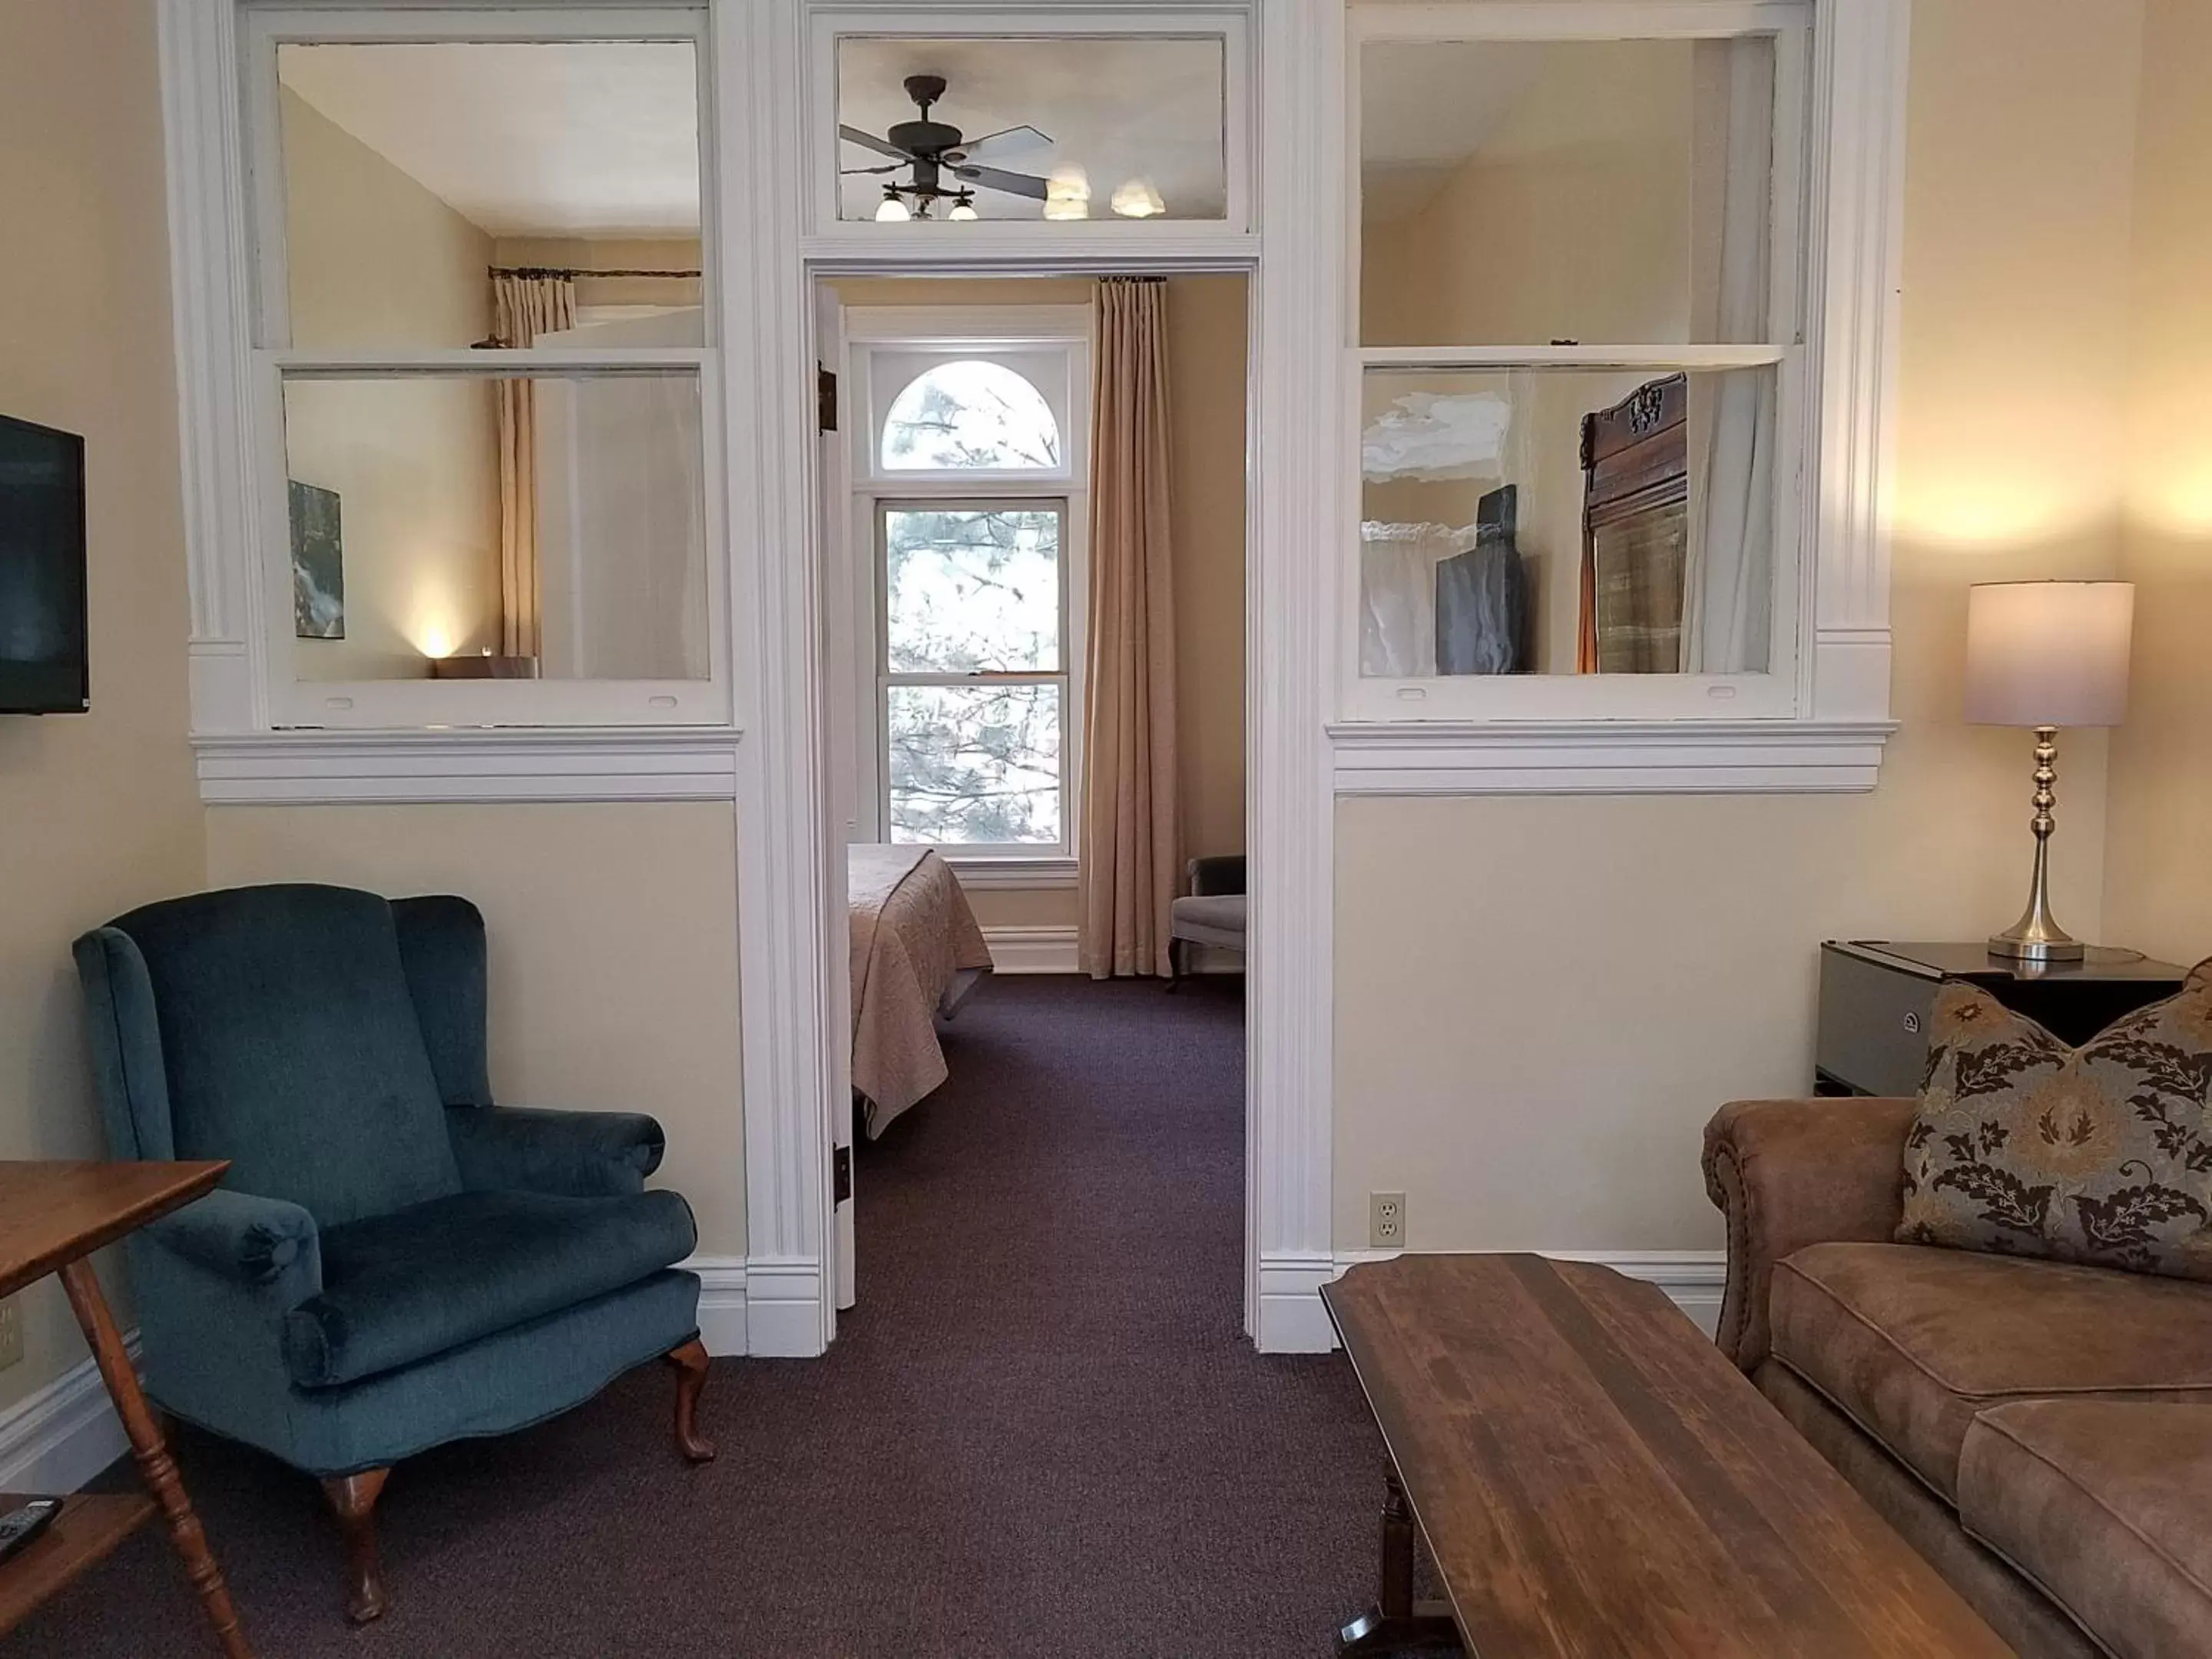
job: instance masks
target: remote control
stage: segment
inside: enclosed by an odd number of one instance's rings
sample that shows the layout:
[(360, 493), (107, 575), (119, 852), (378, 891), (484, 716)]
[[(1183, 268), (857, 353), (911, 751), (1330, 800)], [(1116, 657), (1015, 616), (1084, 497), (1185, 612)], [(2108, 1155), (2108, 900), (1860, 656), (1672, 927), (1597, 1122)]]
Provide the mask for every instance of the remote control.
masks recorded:
[(41, 1498), (28, 1500), (21, 1506), (0, 1517), (0, 1561), (5, 1560), (33, 1540), (47, 1528), (63, 1506), (60, 1498)]

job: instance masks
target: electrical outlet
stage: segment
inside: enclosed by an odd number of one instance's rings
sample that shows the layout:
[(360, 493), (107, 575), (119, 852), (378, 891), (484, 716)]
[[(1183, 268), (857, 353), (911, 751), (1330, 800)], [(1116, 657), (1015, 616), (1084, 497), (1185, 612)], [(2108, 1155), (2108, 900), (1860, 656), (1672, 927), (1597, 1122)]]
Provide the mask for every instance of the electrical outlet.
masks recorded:
[(0, 1370), (12, 1366), (24, 1359), (24, 1346), (18, 1298), (11, 1297), (0, 1301)]
[(1370, 1195), (1370, 1240), (1371, 1247), (1378, 1249), (1403, 1249), (1406, 1242), (1406, 1195), (1395, 1192), (1371, 1192)]

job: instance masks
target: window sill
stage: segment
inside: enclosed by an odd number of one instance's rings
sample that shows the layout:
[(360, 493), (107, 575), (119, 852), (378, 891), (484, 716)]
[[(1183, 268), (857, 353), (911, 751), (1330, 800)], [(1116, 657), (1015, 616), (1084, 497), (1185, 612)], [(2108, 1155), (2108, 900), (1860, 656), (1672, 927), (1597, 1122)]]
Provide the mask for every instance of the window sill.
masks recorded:
[(1069, 857), (980, 857), (962, 855), (939, 849), (965, 889), (982, 890), (1073, 889), (1078, 884), (1079, 860)]
[(1527, 793), (1865, 793), (1876, 786), (1884, 744), (1897, 726), (1892, 721), (1747, 721), (1465, 722), (1340, 723), (1331, 726), (1335, 793), (1340, 796), (1468, 796)]
[(268, 805), (731, 800), (736, 796), (738, 731), (730, 728), (551, 727), (393, 732), (283, 732), (197, 736), (192, 740), (202, 800), (209, 805)]

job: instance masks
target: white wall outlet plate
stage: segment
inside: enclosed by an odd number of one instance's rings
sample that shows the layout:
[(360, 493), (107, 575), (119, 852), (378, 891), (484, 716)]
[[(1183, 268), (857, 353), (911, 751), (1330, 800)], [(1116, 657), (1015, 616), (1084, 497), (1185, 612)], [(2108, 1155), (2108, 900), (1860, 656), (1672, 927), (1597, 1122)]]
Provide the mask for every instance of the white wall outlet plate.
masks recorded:
[(1370, 1246), (1377, 1249), (1403, 1249), (1406, 1243), (1406, 1195), (1401, 1192), (1371, 1192), (1370, 1195)]

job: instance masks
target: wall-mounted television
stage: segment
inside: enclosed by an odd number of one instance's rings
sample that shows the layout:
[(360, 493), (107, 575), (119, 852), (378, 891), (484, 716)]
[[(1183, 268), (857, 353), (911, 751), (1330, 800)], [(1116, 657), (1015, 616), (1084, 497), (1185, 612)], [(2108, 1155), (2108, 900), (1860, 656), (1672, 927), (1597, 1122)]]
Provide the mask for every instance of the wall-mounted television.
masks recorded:
[(82, 438), (0, 415), (0, 714), (82, 713), (88, 708), (84, 453)]

